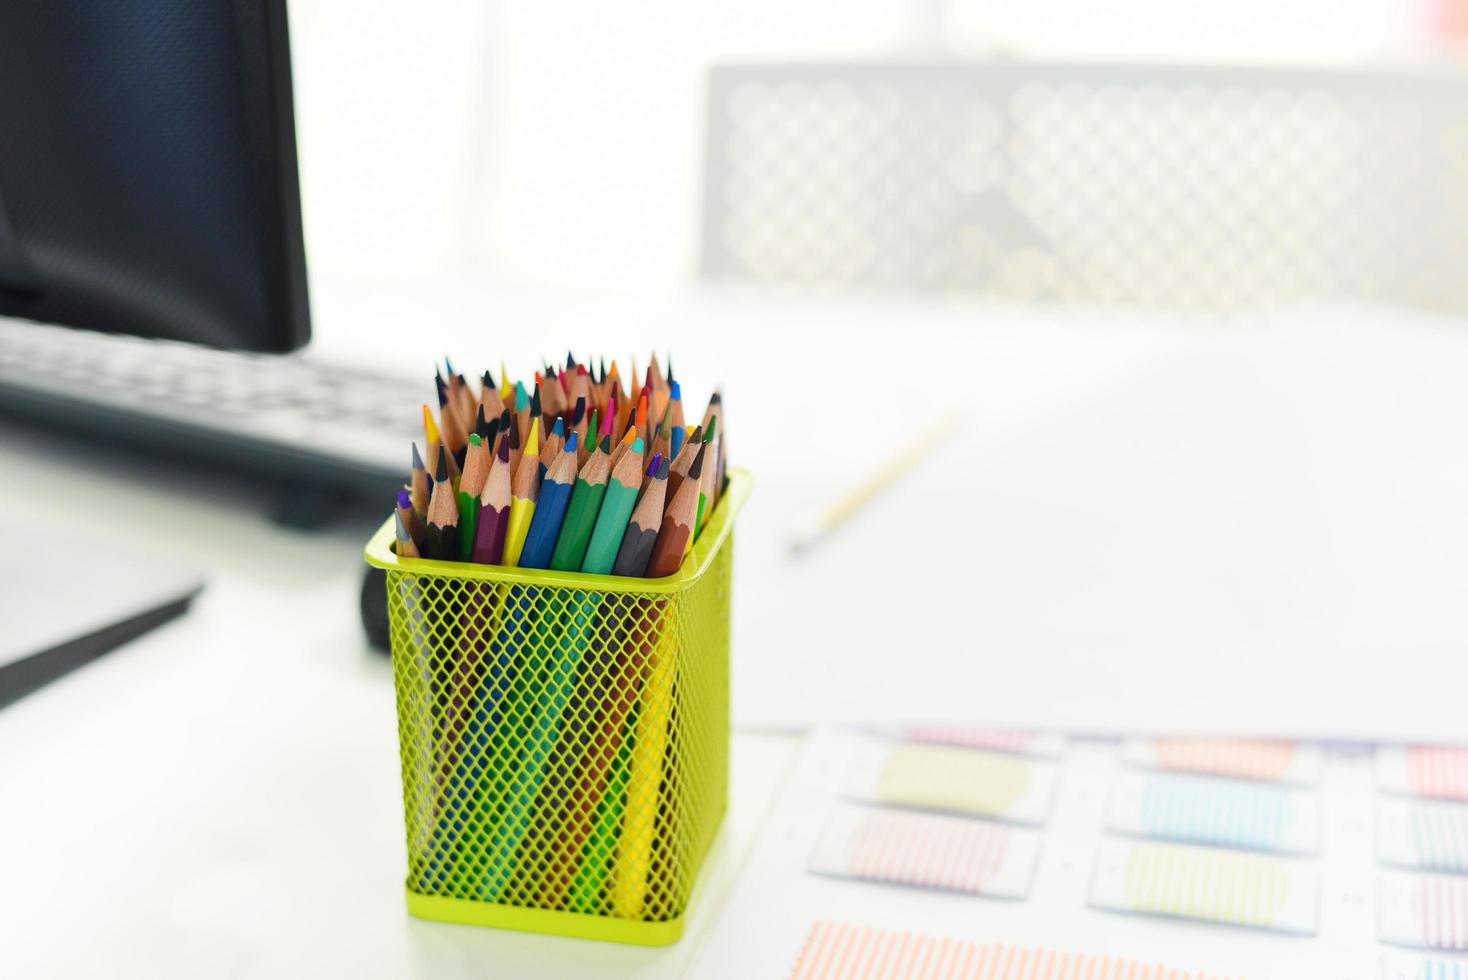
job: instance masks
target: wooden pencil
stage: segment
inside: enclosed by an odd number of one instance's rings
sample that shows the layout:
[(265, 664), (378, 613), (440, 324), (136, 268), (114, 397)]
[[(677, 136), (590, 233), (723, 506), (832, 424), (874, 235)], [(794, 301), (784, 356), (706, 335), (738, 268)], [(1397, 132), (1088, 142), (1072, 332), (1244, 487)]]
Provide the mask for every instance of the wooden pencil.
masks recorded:
[(419, 545), (424, 539), (426, 529), (420, 517), (412, 505), (410, 491), (405, 488), (398, 493), (396, 500), (396, 511), (399, 523), (405, 528), (415, 546)]
[(669, 464), (665, 458), (659, 461), (658, 472), (652, 476), (635, 508), (623, 535), (612, 572), (615, 576), (643, 577), (647, 570), (663, 519), (665, 497), (669, 476)]
[(447, 561), (456, 561), (459, 556), (459, 541), (457, 531), (459, 513), (455, 496), (450, 480), (448, 468), (449, 453), (440, 445), (438, 453), (434, 484), (427, 515), (426, 542), (426, 557)]
[(571, 413), (571, 429), (576, 433), (578, 449), (578, 466), (584, 465), (597, 443), (596, 439), (592, 438), (588, 447), (588, 436), (589, 420), (586, 397), (582, 396), (577, 398)]
[[(477, 523), (477, 532), (473, 542), (472, 560), (479, 563), (497, 565), (502, 563), (507, 539), (508, 524), (512, 501), (509, 449), (510, 439), (506, 437), (500, 440), (498, 450), (477, 502), (480, 508)], [(516, 431), (511, 426), (510, 436)]]
[(411, 464), (409, 488), (414, 512), (420, 518), (420, 523), (425, 519), (429, 500), (430, 486), (427, 472), (416, 442), (411, 444)]
[(611, 574), (622, 539), (638, 497), (642, 479), (643, 443), (637, 439), (611, 470), (601, 507), (581, 567), (582, 571), (597, 574)]
[(674, 380), (670, 385), (669, 409), (670, 415), (669, 421), (670, 451), (672, 457), (676, 457), (682, 447), (683, 442), (686, 437), (686, 424), (683, 407), (680, 384)]
[(575, 433), (571, 434), (542, 480), (536, 506), (521, 554), (519, 566), (529, 568), (547, 568), (549, 564), (570, 500), (576, 476), (576, 458)]
[(549, 468), (560, 455), (564, 445), (565, 428), (563, 420), (556, 418), (539, 454), (539, 475), (542, 483)]
[(415, 559), (421, 557), (418, 547), (406, 525), (400, 509), (395, 515), (395, 553), (400, 558)]
[(503, 563), (507, 566), (518, 566), (528, 530), (535, 510), (540, 484), (539, 461), (535, 444), (536, 432), (532, 427), (530, 438), (531, 442), (526, 446), (521, 460), (513, 470), (511, 510), (507, 527)]
[[(605, 445), (598, 445), (578, 474), (551, 560), (550, 568), (569, 572), (580, 570), (605, 494), (610, 468), (610, 441), (608, 437)], [(580, 441), (580, 433), (573, 433), (571, 439)]]
[(687, 476), (667, 506), (645, 574), (650, 578), (666, 577), (676, 571), (691, 546), (696, 515), (697, 497), (707, 444), (700, 444)]
[[(435, 422), (432, 411), (427, 404), (423, 404), (422, 409), (428, 459), (435, 462), (432, 464), (436, 467), (439, 454), (439, 449), (443, 444), (441, 433), (438, 426)], [(447, 459), (448, 470), (451, 481), (456, 482), (460, 474), (460, 468), (450, 454)]]
[(491, 458), (489, 449), (484, 443), (478, 432), (469, 434), (463, 471), (458, 485), (459, 527), (459, 554), (468, 556), (474, 548), (476, 526), (480, 508), (479, 498), (490, 470)]
[(674, 457), (670, 470), (668, 494), (670, 500), (676, 495), (688, 473), (694, 459), (702, 444), (702, 427), (696, 427), (686, 441), (680, 453)]
[(468, 423), (460, 414), (460, 409), (455, 397), (441, 380), (437, 383), (439, 406), (439, 426), (443, 443), (461, 464), (467, 447)]

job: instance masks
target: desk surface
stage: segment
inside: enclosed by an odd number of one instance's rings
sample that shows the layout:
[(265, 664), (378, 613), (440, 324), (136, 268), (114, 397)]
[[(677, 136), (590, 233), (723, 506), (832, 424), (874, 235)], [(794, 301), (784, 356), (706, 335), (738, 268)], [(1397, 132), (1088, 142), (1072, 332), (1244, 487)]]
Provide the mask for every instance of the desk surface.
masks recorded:
[[(734, 739), (731, 812), (682, 944), (658, 951), (417, 923), (402, 910), (403, 840), (389, 664), (364, 648), (355, 610), (366, 524), (308, 535), (282, 532), (264, 520), (264, 503), (229, 483), (96, 447), (87, 451), (8, 428), (0, 433), (0, 470), (42, 489), (29, 513), (39, 526), (66, 521), (119, 543), (181, 556), (210, 570), (210, 583), (190, 615), (0, 713), (0, 862), (9, 885), (0, 899), (0, 970), (17, 976), (278, 977), (286, 976), (677, 977), (685, 972), (794, 753), (794, 737), (740, 733)], [(443, 320), (442, 345), (465, 364), (505, 354), (523, 364), (568, 342), (578, 350), (675, 347), (685, 376), (705, 380), (711, 369), (746, 388), (781, 383), (784, 366), (765, 363), (766, 344), (778, 342), (792, 363), (843, 357), (868, 365), (874, 399), (907, 369), (964, 384), (975, 357), (989, 365), (976, 396), (992, 434), (1015, 443), (1039, 421), (1092, 417), (1092, 399), (1143, 370), (1216, 348), (1216, 332), (1167, 330), (1159, 323), (1124, 325), (1116, 314), (1085, 321), (931, 303), (845, 305), (834, 315), (810, 299), (647, 311), (583, 299), (557, 307), (529, 299), (498, 308), (485, 298), (438, 299), (429, 307), (345, 284), (316, 293), (323, 354), (369, 359), (390, 354), (394, 324)], [(735, 716), (760, 714), (746, 703), (786, 649), (738, 626), (735, 641)], [(780, 472), (781, 458), (767, 449), (779, 420), (758, 417), (745, 400), (731, 429), (739, 461), (760, 473)], [(830, 489), (763, 478), (742, 528), (754, 527), (760, 510)], [(765, 532), (743, 536), (742, 560), (771, 561), (784, 542)], [(1449, 366), (1468, 349), (1456, 336), (1438, 346)], [(739, 601), (757, 607), (763, 591), (741, 584)], [(870, 371), (874, 344), (882, 368)]]

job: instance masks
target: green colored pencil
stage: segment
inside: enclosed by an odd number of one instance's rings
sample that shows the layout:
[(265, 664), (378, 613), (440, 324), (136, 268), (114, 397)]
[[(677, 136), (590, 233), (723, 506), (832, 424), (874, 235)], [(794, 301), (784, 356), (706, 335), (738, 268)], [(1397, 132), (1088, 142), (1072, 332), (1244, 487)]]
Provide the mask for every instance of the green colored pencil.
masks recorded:
[(581, 569), (585, 573), (610, 574), (639, 493), (642, 475), (641, 471), (644, 445), (641, 439), (636, 439), (612, 470)]
[(575, 572), (580, 569), (590, 541), (606, 489), (610, 468), (610, 437), (606, 437), (583, 466), (577, 478), (550, 562), (551, 569)]

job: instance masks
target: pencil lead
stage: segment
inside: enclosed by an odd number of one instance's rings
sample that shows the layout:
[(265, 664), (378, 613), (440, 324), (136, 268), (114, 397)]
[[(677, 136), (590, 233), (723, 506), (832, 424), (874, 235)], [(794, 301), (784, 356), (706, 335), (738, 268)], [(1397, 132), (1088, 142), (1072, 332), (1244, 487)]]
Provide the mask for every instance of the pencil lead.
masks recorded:
[(399, 544), (407, 544), (410, 540), (410, 536), (402, 517), (401, 513), (395, 512), (394, 516), (396, 520), (395, 527), (395, 533), (396, 539)]
[(610, 436), (606, 434), (601, 440), (597, 447), (602, 453), (610, 454), (612, 445)]
[(679, 382), (675, 381), (670, 381), (670, 401), (674, 401), (681, 400), (681, 386)]
[(688, 440), (695, 443), (703, 443), (703, 430), (701, 425), (695, 427)]
[(572, 420), (572, 425), (578, 425), (582, 422), (586, 415), (586, 399), (583, 397), (578, 397), (573, 411)]
[(666, 381), (671, 388), (675, 383), (672, 362), (670, 352), (667, 356)]
[(533, 419), (538, 418), (542, 415), (542, 411), (539, 386), (536, 386), (531, 396), (529, 409), (530, 417)]
[(482, 439), (478, 433), (471, 433), (468, 438), (468, 443), (472, 445), (482, 445)]
[(604, 356), (599, 358), (600, 364), (600, 376), (601, 374), (600, 382), (605, 382), (607, 378), (607, 363)]
[(483, 373), (481, 381), (484, 391), (496, 391), (497, 387), (494, 382), (493, 376), (487, 368)]
[(688, 479), (696, 481), (700, 478), (704, 457), (708, 444), (701, 443), (688, 474)]
[(721, 405), (722, 399), (721, 391), (716, 388), (710, 399), (710, 404)]
[(396, 497), (397, 507), (401, 509), (405, 509), (411, 506), (411, 494), (406, 488), (399, 491)]
[(655, 452), (652, 456), (645, 475), (655, 477), (659, 469), (662, 458), (661, 452)]
[(577, 434), (574, 429), (566, 439), (563, 449), (563, 453), (575, 453)]
[(452, 375), (457, 373), (454, 369), (451, 361), (447, 354), (443, 359), (447, 374)]
[(488, 423), (485, 417), (483, 403), (478, 406), (476, 413), (475, 426), (475, 432), (482, 438), (488, 433)]
[(512, 427), (509, 438), (500, 441), (496, 459), (505, 464), (509, 461), (509, 454), (511, 447), (511, 440), (515, 439), (517, 430)]
[(483, 440), (484, 444), (493, 445), (503, 427), (503, 421), (501, 417), (497, 417), (486, 425), (486, 434)]
[[(639, 438), (632, 443), (631, 450), (639, 453), (644, 450), (644, 442)], [(604, 444), (609, 445), (610, 441), (608, 437)]]
[(510, 425), (507, 430), (508, 432), (508, 437), (503, 443), (510, 449), (519, 449), (521, 444), (518, 425)]
[(515, 389), (515, 396), (514, 400), (515, 410), (517, 412), (527, 409), (529, 404), (528, 396), (525, 388), (522, 382), (517, 382)]
[(425, 469), (425, 467), (416, 442), (411, 443), (412, 459), (411, 466), (413, 470)]
[(566, 361), (566, 369), (574, 371), (577, 366), (577, 362), (572, 353), (568, 350)]
[(670, 469), (670, 461), (665, 457), (660, 462), (656, 478), (665, 481), (668, 477)]
[(445, 406), (447, 402), (447, 392), (445, 383), (439, 374), (435, 371), (435, 380), (438, 402), (441, 408)]
[(564, 438), (564, 422), (562, 418), (557, 417), (552, 428), (552, 435)]
[(442, 445), (440, 445), (435, 474), (435, 481), (439, 483), (443, 483), (448, 481), (447, 455), (446, 451)]
[(705, 444), (710, 443), (716, 432), (718, 421), (718, 416), (716, 415), (711, 417), (708, 429), (704, 433), (701, 441)]

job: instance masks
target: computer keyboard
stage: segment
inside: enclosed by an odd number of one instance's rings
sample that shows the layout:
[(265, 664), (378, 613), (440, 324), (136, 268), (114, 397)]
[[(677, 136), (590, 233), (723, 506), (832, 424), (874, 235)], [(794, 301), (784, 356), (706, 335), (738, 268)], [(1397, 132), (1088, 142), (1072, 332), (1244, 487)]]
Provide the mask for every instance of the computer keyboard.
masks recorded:
[(420, 404), (436, 397), (432, 383), (320, 362), (301, 354), (276, 355), (223, 351), (184, 343), (105, 334), (0, 317), (0, 414), (60, 426), (76, 434), (109, 438), (174, 456), (192, 457), (304, 489), (316, 487), (384, 500), (406, 479), (410, 461), (409, 441), (422, 438)]

